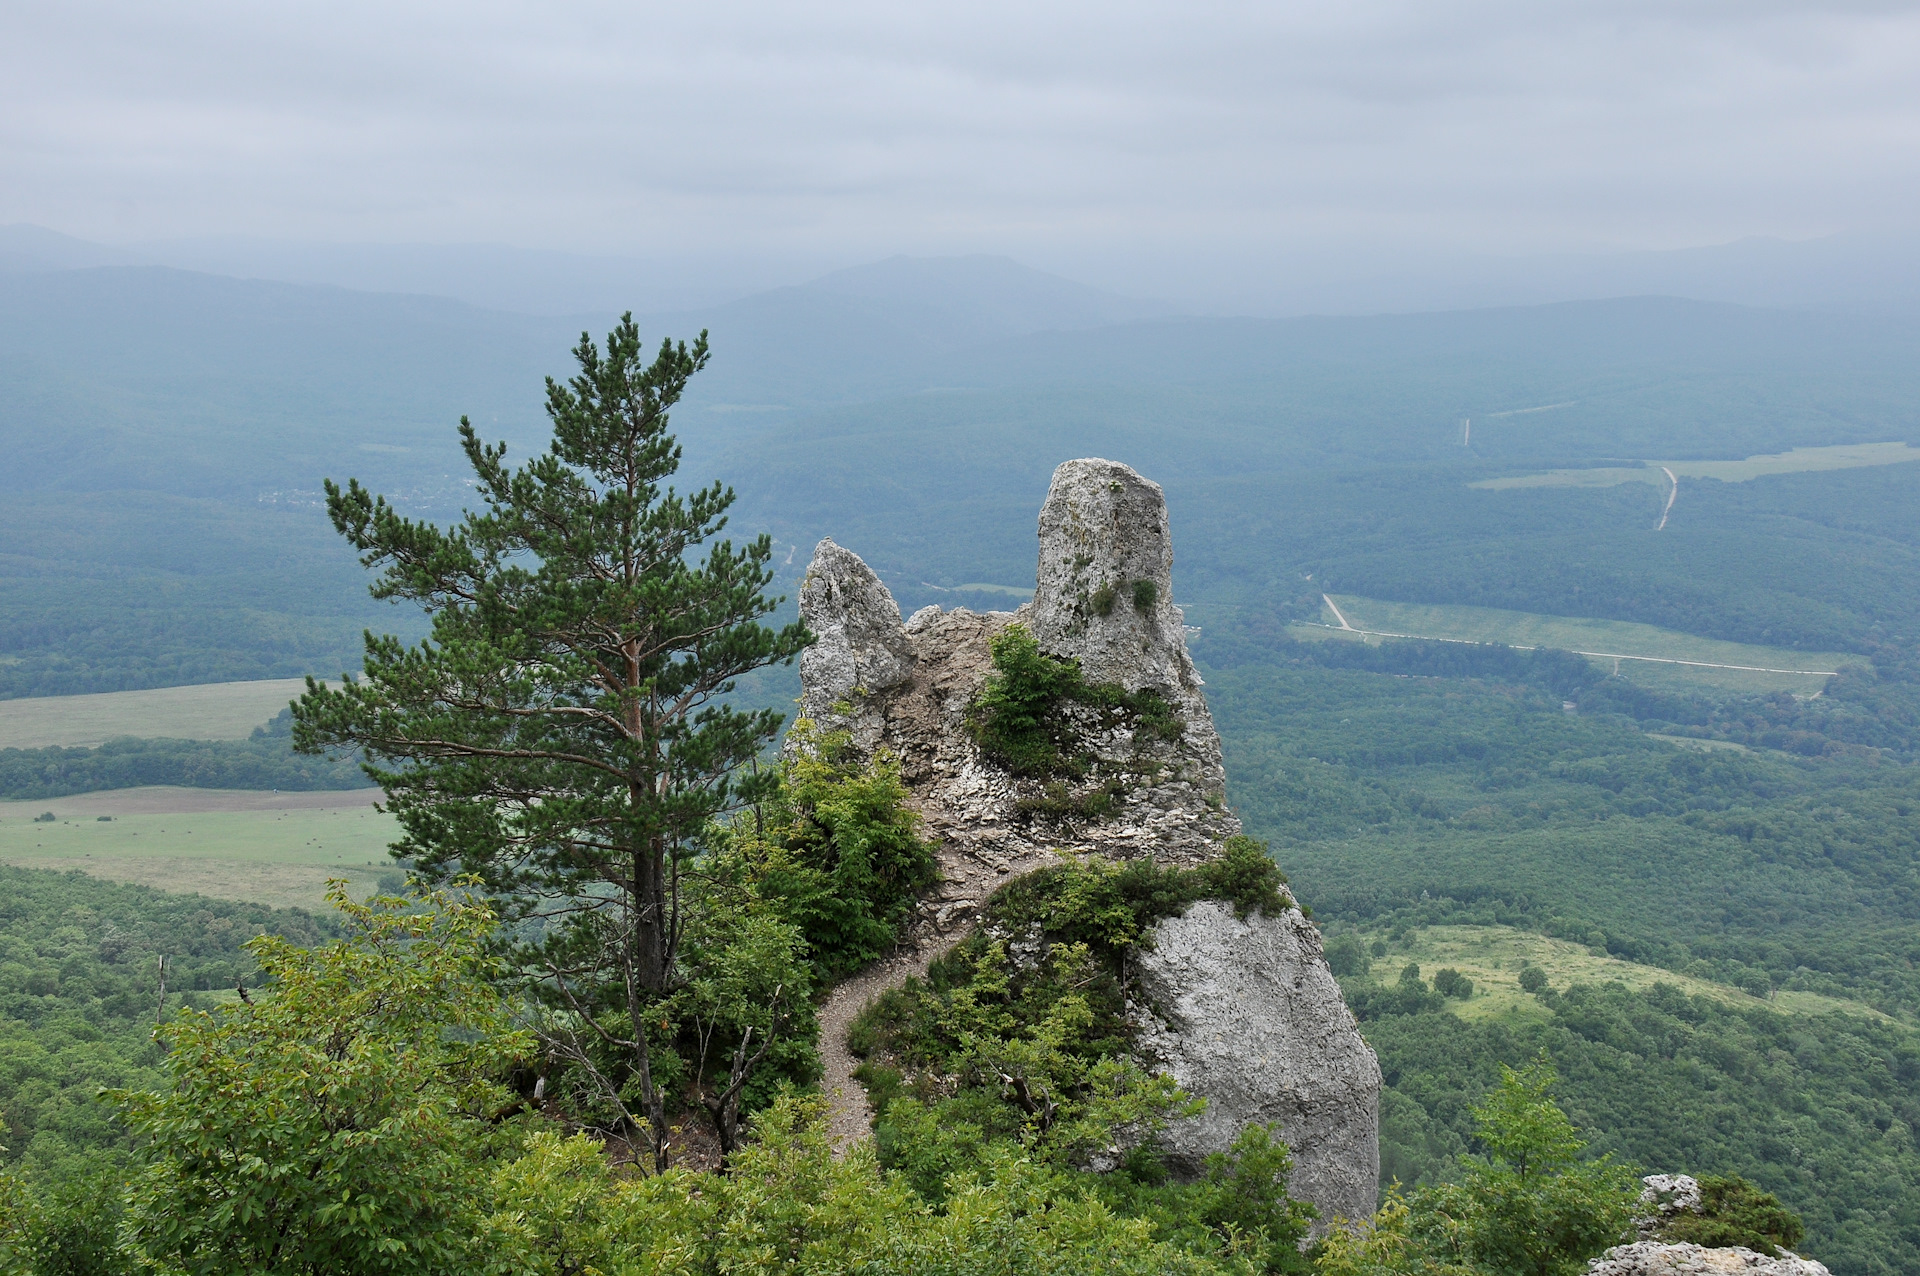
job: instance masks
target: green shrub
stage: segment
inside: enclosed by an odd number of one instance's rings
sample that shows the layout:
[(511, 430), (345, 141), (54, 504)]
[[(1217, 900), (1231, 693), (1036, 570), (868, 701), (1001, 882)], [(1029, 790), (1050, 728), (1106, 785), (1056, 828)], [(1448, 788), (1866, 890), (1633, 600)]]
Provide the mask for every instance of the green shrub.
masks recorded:
[(1502, 1066), (1500, 1084), (1472, 1111), (1483, 1155), (1464, 1157), (1459, 1181), (1424, 1189), (1403, 1200), (1395, 1191), (1369, 1222), (1338, 1227), (1327, 1238), (1320, 1261), (1320, 1276), (1409, 1276), (1459, 1272), (1490, 1276), (1578, 1276), (1590, 1259), (1617, 1242), (1629, 1223), (1640, 1185), (1630, 1172), (1607, 1157), (1582, 1161), (1583, 1144), (1571, 1123), (1547, 1095), (1556, 1075), (1544, 1056), (1518, 1071)]
[(1547, 988), (1549, 980), (1546, 971), (1536, 966), (1525, 966), (1519, 974), (1520, 987), (1526, 992), (1536, 994)]
[(715, 830), (716, 854), (707, 867), (710, 874), (737, 877), (745, 888), (768, 902), (803, 934), (822, 982), (829, 981), (870, 962), (892, 948), (920, 893), (936, 882), (933, 849), (919, 837), (918, 818), (907, 805), (897, 759), (883, 751), (864, 761), (852, 751), (846, 732), (820, 732), (804, 718), (792, 727), (793, 750), (782, 764), (780, 787), (772, 798), (728, 827)]
[(349, 937), (308, 950), (265, 936), (248, 945), (274, 988), (210, 1013), (186, 1009), (163, 1029), (173, 1087), (163, 1092), (119, 1091), (111, 1095), (130, 1128), (146, 1142), (148, 1164), (129, 1189), (125, 1236), (142, 1263), (164, 1270), (405, 1273), (457, 1270), (478, 1256), (475, 1188), (504, 1135), (492, 1120), (513, 1097), (498, 1081), (511, 1062), (532, 1052), (530, 1036), (512, 1029), (509, 1005), (490, 979), (499, 972), (488, 950), (496, 922), (488, 905), (450, 894), (353, 904), (337, 882), (329, 896), (352, 924)]
[(1157, 585), (1153, 580), (1134, 580), (1132, 587), (1132, 599), (1135, 609), (1143, 615), (1150, 614), (1157, 602)]
[[(1092, 712), (1104, 726), (1130, 726), (1136, 735), (1136, 755), (1151, 741), (1171, 742), (1180, 739), (1186, 727), (1166, 698), (1150, 688), (1129, 693), (1115, 684), (1085, 683), (1077, 662), (1046, 656), (1029, 630), (1011, 623), (989, 641), (994, 670), (966, 712), (967, 727), (984, 754), (1016, 776), (1048, 780), (1084, 780), (1104, 764), (1085, 746), (1073, 720), (1073, 709)], [(1104, 813), (1106, 799), (1090, 794), (1076, 796), (1080, 806), (1064, 800), (1058, 805), (1079, 814)], [(1125, 783), (1121, 776), (1100, 777), (1100, 790), (1112, 798), (1111, 783)], [(1087, 808), (1087, 801), (1103, 805), (1099, 813)]]
[(1198, 1253), (1223, 1252), (1248, 1263), (1256, 1271), (1271, 1273), (1308, 1272), (1313, 1266), (1299, 1246), (1316, 1211), (1312, 1206), (1287, 1196), (1292, 1166), (1290, 1150), (1279, 1137), (1278, 1126), (1253, 1125), (1244, 1129), (1228, 1152), (1209, 1155), (1204, 1175), (1192, 1183), (1170, 1183), (1154, 1158), (1136, 1155), (1118, 1171), (1099, 1177), (1093, 1189), (1121, 1213), (1150, 1220), (1157, 1235)]
[(1027, 628), (1014, 623), (989, 640), (994, 669), (968, 711), (967, 725), (984, 753), (1017, 776), (1048, 777), (1062, 773), (1071, 747), (1071, 736), (1060, 720), (1060, 706), (1078, 697), (1083, 686), (1077, 664), (1046, 656)]
[(1463, 1000), (1471, 998), (1473, 991), (1473, 982), (1454, 968), (1444, 968), (1436, 972), (1432, 982), (1434, 990), (1444, 996)]
[(1702, 1196), (1702, 1213), (1678, 1213), (1659, 1228), (1658, 1239), (1671, 1242), (1688, 1242), (1707, 1247), (1743, 1247), (1763, 1254), (1778, 1255), (1779, 1251), (1796, 1249), (1804, 1237), (1804, 1227), (1799, 1217), (1784, 1207), (1776, 1197), (1738, 1176), (1701, 1176), (1698, 1180)]
[(1104, 582), (1094, 591), (1089, 600), (1092, 608), (1099, 616), (1110, 617), (1118, 600), (1119, 592), (1115, 584), (1111, 582)]
[(1149, 1076), (1133, 1061), (1127, 952), (1145, 941), (1151, 925), (1204, 899), (1229, 901), (1243, 918), (1256, 910), (1276, 915), (1292, 901), (1263, 844), (1245, 837), (1230, 840), (1219, 859), (1193, 869), (1162, 868), (1146, 860), (1118, 864), (1091, 858), (1032, 873), (1004, 887), (988, 901), (980, 928), (918, 979), (885, 994), (856, 1022), (848, 1042), (868, 1059), (862, 1070), (881, 1118), (875, 1131), (884, 1164), (906, 1173), (919, 1191), (938, 1200), (942, 1181), (993, 1143), (1012, 1141), (1062, 1167), (1076, 1166), (1087, 1153), (1119, 1143), (1152, 1145), (1156, 1131), (1191, 1105), (1168, 1078)]

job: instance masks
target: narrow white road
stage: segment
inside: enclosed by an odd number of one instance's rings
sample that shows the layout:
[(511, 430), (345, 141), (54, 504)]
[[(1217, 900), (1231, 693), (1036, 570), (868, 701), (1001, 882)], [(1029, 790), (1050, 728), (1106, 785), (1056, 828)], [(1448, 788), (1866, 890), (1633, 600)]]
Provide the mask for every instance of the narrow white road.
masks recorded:
[(1659, 522), (1655, 531), (1664, 530), (1677, 496), (1677, 477), (1669, 467), (1661, 466), (1662, 470), (1670, 480), (1671, 486), (1670, 492)]
[(1347, 620), (1330, 596), (1323, 593), (1323, 600), (1339, 622), (1339, 626), (1343, 631), (1358, 632)]

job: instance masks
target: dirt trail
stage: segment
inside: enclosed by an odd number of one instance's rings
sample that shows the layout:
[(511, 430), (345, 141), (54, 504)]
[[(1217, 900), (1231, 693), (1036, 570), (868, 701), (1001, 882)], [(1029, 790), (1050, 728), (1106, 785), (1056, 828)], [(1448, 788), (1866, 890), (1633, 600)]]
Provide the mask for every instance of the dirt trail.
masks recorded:
[(873, 1116), (863, 1086), (851, 1076), (858, 1063), (847, 1045), (847, 1032), (855, 1018), (877, 997), (915, 977), (923, 977), (932, 963), (952, 950), (971, 931), (981, 905), (1001, 885), (1061, 860), (1051, 852), (1022, 856), (995, 863), (985, 862), (959, 850), (955, 843), (946, 842), (937, 853), (943, 882), (937, 893), (924, 901), (906, 947), (835, 986), (819, 1013), (823, 1091), (829, 1099), (828, 1137), (837, 1154), (870, 1136)]
[(1677, 496), (1677, 477), (1671, 469), (1665, 466), (1660, 466), (1661, 470), (1669, 478), (1671, 485), (1670, 493), (1655, 531), (1664, 530)]
[(847, 1034), (854, 1019), (879, 995), (906, 982), (909, 977), (924, 977), (931, 963), (957, 944), (962, 935), (956, 935), (876, 964), (836, 986), (819, 1013), (820, 1051), (823, 1068), (822, 1088), (831, 1100), (827, 1134), (837, 1155), (869, 1136), (873, 1116), (863, 1085), (851, 1076), (858, 1063), (847, 1045)]

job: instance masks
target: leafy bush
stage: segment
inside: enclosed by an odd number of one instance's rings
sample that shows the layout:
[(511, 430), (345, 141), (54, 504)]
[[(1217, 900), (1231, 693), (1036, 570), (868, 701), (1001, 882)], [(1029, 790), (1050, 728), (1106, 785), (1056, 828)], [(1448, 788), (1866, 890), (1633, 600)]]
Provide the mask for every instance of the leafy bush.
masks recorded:
[(897, 759), (883, 750), (864, 762), (852, 751), (846, 732), (820, 732), (804, 718), (791, 728), (789, 757), (781, 763), (780, 784), (772, 798), (715, 833), (716, 853), (710, 872), (732, 875), (801, 930), (821, 980), (829, 981), (863, 966), (892, 948), (919, 895), (938, 880), (932, 848), (920, 837), (918, 818), (908, 806)]
[(161, 1092), (122, 1090), (112, 1095), (128, 1123), (148, 1144), (148, 1165), (130, 1189), (127, 1234), (141, 1261), (166, 1269), (398, 1273), (443, 1271), (478, 1257), (472, 1188), (499, 1137), (492, 1122), (513, 1097), (496, 1080), (532, 1046), (530, 1036), (512, 1031), (487, 950), (495, 919), (487, 905), (448, 894), (354, 905), (337, 883), (330, 896), (352, 926), (348, 937), (308, 950), (268, 936), (249, 945), (273, 989), (213, 1011), (185, 1010), (165, 1028), (173, 1087)]
[(1474, 986), (1470, 978), (1451, 968), (1443, 968), (1435, 973), (1432, 982), (1434, 990), (1443, 996), (1465, 1000), (1471, 998)]
[(1092, 1180), (1092, 1189), (1121, 1212), (1153, 1220), (1154, 1235), (1202, 1253), (1244, 1258), (1260, 1270), (1294, 1270), (1308, 1213), (1284, 1195), (1289, 1153), (1267, 1130), (1251, 1131), (1196, 1184), (1167, 1184), (1153, 1147), (1166, 1122), (1197, 1108), (1167, 1077), (1149, 1075), (1132, 1059), (1126, 952), (1148, 941), (1151, 925), (1206, 898), (1230, 902), (1243, 917), (1258, 909), (1274, 915), (1293, 902), (1262, 843), (1236, 837), (1218, 860), (1194, 869), (1164, 869), (1144, 860), (1119, 865), (1093, 858), (1051, 868), (1012, 882), (989, 900), (980, 929), (930, 968), (927, 978), (888, 992), (857, 1021), (848, 1042), (868, 1059), (858, 1074), (881, 1115), (875, 1133), (881, 1160), (928, 1200), (946, 1202), (959, 1175), (998, 1148), (1017, 1147), (1066, 1174), (1127, 1147), (1121, 1172)]
[(1627, 1230), (1640, 1185), (1630, 1171), (1608, 1159), (1580, 1160), (1584, 1145), (1566, 1116), (1547, 1096), (1556, 1074), (1543, 1057), (1518, 1071), (1502, 1066), (1500, 1083), (1484, 1101), (1471, 1109), (1482, 1154), (1463, 1158), (1461, 1181), (1424, 1189), (1405, 1199), (1394, 1193), (1368, 1223), (1347, 1222), (1328, 1235), (1319, 1270), (1323, 1276), (1389, 1276), (1456, 1272), (1490, 1276), (1574, 1276)]
[(989, 641), (994, 673), (986, 681), (968, 712), (967, 723), (982, 752), (1018, 776), (1051, 777), (1066, 769), (1071, 744), (1063, 723), (1059, 721), (1059, 706), (1078, 698), (1084, 686), (1076, 663), (1047, 656), (1024, 625), (1010, 624)]
[(1806, 1234), (1800, 1218), (1785, 1208), (1773, 1194), (1763, 1191), (1739, 1176), (1702, 1175), (1698, 1180), (1702, 1198), (1701, 1213), (1678, 1212), (1658, 1230), (1657, 1238), (1668, 1242), (1688, 1242), (1709, 1247), (1742, 1247), (1770, 1255), (1797, 1249)]
[(988, 642), (994, 668), (967, 711), (967, 727), (985, 755), (1018, 777), (1040, 779), (1083, 779), (1100, 766), (1100, 759), (1084, 746), (1075, 713), (1092, 714), (1102, 726), (1130, 726), (1136, 734), (1136, 752), (1151, 741), (1178, 741), (1185, 725), (1163, 696), (1149, 688), (1129, 693), (1115, 684), (1087, 684), (1076, 661), (1058, 659), (1042, 652), (1031, 632), (1020, 624), (1009, 624)]
[(1139, 942), (1155, 921), (1180, 914), (1197, 901), (1212, 899), (1231, 903), (1241, 919), (1258, 910), (1274, 916), (1295, 905), (1285, 876), (1274, 862), (1265, 844), (1243, 834), (1227, 840), (1217, 858), (1192, 868), (1163, 868), (1147, 858), (1115, 863), (1094, 856), (1026, 875), (998, 891), (987, 906), (988, 923), (1016, 931), (1039, 927), (1056, 940), (1087, 943), (1105, 960), (1116, 960), (1124, 949)]

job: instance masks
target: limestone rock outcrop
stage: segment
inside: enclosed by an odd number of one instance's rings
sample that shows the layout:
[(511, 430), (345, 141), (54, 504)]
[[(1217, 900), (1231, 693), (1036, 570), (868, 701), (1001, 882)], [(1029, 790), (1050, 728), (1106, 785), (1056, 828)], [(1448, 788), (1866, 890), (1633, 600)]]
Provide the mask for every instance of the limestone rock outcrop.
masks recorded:
[[(1041, 563), (1034, 600), (1012, 613), (924, 608), (904, 623), (891, 594), (859, 557), (829, 540), (821, 541), (801, 587), (801, 616), (821, 640), (802, 657), (803, 713), (820, 725), (848, 730), (861, 749), (888, 748), (901, 759), (903, 776), (916, 795), (929, 831), (952, 852), (995, 868), (1058, 848), (1124, 858), (1151, 855), (1164, 862), (1200, 863), (1241, 826), (1226, 805), (1221, 746), (1185, 644), (1183, 617), (1171, 601), (1171, 557), (1162, 489), (1113, 461), (1068, 461), (1057, 470), (1041, 519)], [(1078, 660), (1086, 680), (1157, 691), (1169, 701), (1183, 725), (1179, 739), (1168, 741), (1086, 719), (1082, 744), (1112, 768), (1154, 777), (1128, 786), (1116, 810), (1096, 820), (1050, 807), (1044, 780), (1012, 776), (981, 756), (966, 728), (965, 713), (991, 669), (990, 640), (1015, 621), (1026, 625), (1049, 654)]]
[[(1213, 858), (1241, 826), (1227, 805), (1220, 741), (1187, 647), (1184, 618), (1172, 600), (1172, 548), (1164, 496), (1159, 486), (1116, 462), (1086, 458), (1059, 466), (1041, 513), (1035, 598), (1013, 613), (925, 608), (903, 621), (892, 595), (858, 556), (828, 540), (820, 543), (801, 589), (801, 616), (821, 640), (802, 657), (803, 713), (824, 728), (846, 730), (861, 751), (891, 750), (939, 858), (942, 884), (915, 916), (907, 944), (922, 953), (943, 949), (972, 925), (991, 890), (1068, 852), (1193, 866)], [(1279, 918), (1236, 919), (1230, 908), (1203, 903), (1158, 925), (1152, 950), (1142, 950), (1142, 1048), (1210, 1104), (1208, 1114), (1173, 1131), (1176, 1165), (1196, 1170), (1209, 1152), (1224, 1150), (1249, 1121), (1279, 1121), (1296, 1156), (1295, 1191), (1327, 1219), (1371, 1214), (1377, 1187), (1379, 1070), (1326, 966), (1315, 929), (1296, 909)], [(1014, 775), (981, 752), (967, 726), (968, 711), (992, 670), (991, 641), (1014, 622), (1026, 625), (1046, 654), (1077, 661), (1084, 681), (1157, 694), (1174, 713), (1178, 730), (1147, 731), (1139, 718), (1073, 709), (1077, 745), (1109, 779), (1105, 803), (1077, 803), (1062, 781)]]
[(1741, 1247), (1709, 1248), (1687, 1243), (1664, 1244), (1656, 1241), (1642, 1241), (1612, 1248), (1589, 1264), (1588, 1276), (1830, 1276), (1829, 1270), (1823, 1263), (1794, 1256), (1775, 1258)]
[(891, 593), (859, 557), (827, 539), (820, 542), (801, 588), (800, 609), (817, 641), (801, 654), (802, 714), (812, 720), (849, 729), (858, 748), (871, 753), (884, 731), (884, 717), (879, 711), (884, 695), (911, 678), (916, 656)]
[(1639, 1200), (1640, 1213), (1633, 1219), (1640, 1240), (1650, 1240), (1666, 1224), (1682, 1213), (1700, 1214), (1704, 1207), (1704, 1196), (1697, 1180), (1687, 1175), (1654, 1174), (1642, 1177), (1644, 1187)]
[(1152, 928), (1152, 944), (1133, 957), (1138, 973), (1141, 1052), (1192, 1093), (1207, 1095), (1208, 1107), (1199, 1117), (1174, 1124), (1168, 1139), (1167, 1160), (1174, 1170), (1197, 1175), (1208, 1154), (1230, 1144), (1249, 1123), (1278, 1123), (1293, 1153), (1292, 1193), (1319, 1207), (1323, 1225), (1334, 1217), (1362, 1220), (1374, 1212), (1379, 1176), (1377, 1106), (1382, 1079), (1376, 1057), (1360, 1037), (1326, 962), (1317, 930), (1296, 907), (1275, 918), (1256, 913), (1240, 921), (1229, 904), (1204, 901)]

